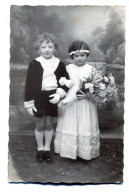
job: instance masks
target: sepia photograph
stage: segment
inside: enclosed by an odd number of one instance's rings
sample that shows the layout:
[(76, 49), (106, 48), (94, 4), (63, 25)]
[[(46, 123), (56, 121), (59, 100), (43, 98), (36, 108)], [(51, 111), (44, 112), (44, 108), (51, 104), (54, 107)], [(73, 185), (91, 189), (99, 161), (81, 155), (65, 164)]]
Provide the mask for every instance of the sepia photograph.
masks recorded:
[(124, 159), (123, 155), (124, 147), (124, 126), (125, 78), (125, 35), (126, 7), (118, 5), (105, 5), (101, 6), (97, 5), (67, 5), (63, 6), (57, 5), (52, 5), (48, 6), (42, 5), (10, 5), (10, 67), (9, 76), (10, 80), (9, 109), (9, 132), (8, 155), (8, 183), (26, 183), (78, 185), (91, 184), (121, 184), (125, 181), (123, 179)]

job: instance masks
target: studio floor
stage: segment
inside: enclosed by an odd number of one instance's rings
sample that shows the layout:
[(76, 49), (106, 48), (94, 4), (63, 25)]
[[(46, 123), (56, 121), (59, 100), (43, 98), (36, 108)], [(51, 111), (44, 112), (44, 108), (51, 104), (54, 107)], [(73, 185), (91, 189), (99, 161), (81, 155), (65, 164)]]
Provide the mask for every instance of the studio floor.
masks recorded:
[[(119, 184), (123, 183), (123, 143), (122, 139), (101, 139), (100, 156), (94, 160), (86, 161), (81, 159), (73, 160), (65, 158), (62, 158), (58, 155), (53, 152), (54, 162), (49, 164), (45, 162), (39, 164), (36, 159), (36, 146), (35, 137), (32, 135), (21, 135), (9, 134), (9, 152), (8, 159), (9, 157), (8, 172), (8, 180), (10, 183), (14, 182), (18, 183), (22, 182), (23, 183), (29, 183), (50, 184), (55, 185), (53, 184), (64, 185), (72, 185), (103, 184)], [(52, 150), (53, 151), (53, 147)]]

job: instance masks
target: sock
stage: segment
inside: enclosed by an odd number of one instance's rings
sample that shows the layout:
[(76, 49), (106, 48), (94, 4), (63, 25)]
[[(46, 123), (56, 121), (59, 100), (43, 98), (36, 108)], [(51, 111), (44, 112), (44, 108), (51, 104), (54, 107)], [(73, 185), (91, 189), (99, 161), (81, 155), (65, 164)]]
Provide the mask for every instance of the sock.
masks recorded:
[(37, 149), (38, 151), (43, 150), (44, 150), (43, 141), (43, 139), (44, 131), (42, 131), (40, 132), (35, 129), (35, 136), (37, 144)]
[(52, 139), (53, 133), (53, 129), (49, 131), (45, 130), (45, 151), (50, 151), (50, 147)]

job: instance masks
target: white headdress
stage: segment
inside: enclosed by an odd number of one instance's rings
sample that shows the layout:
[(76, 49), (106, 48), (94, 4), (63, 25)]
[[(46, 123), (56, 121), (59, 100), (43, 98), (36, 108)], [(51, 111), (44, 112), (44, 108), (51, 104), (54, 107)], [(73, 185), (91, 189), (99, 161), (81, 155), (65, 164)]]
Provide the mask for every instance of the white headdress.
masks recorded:
[(87, 53), (89, 53), (89, 50), (85, 50), (81, 49), (83, 50), (78, 50), (70, 52), (69, 54), (70, 56), (78, 52)]

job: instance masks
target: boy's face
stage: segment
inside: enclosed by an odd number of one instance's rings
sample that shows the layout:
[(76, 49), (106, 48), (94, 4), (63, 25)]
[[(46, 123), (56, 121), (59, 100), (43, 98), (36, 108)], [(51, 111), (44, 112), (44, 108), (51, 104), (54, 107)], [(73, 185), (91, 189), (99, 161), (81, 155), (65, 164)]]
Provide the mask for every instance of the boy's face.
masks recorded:
[(53, 43), (51, 41), (47, 42), (49, 41), (44, 41), (41, 45), (39, 50), (41, 54), (45, 59), (49, 59), (52, 58), (55, 48)]
[(78, 52), (74, 54), (73, 57), (74, 63), (78, 66), (83, 66), (86, 62), (86, 57), (87, 59), (86, 53), (80, 52)]

